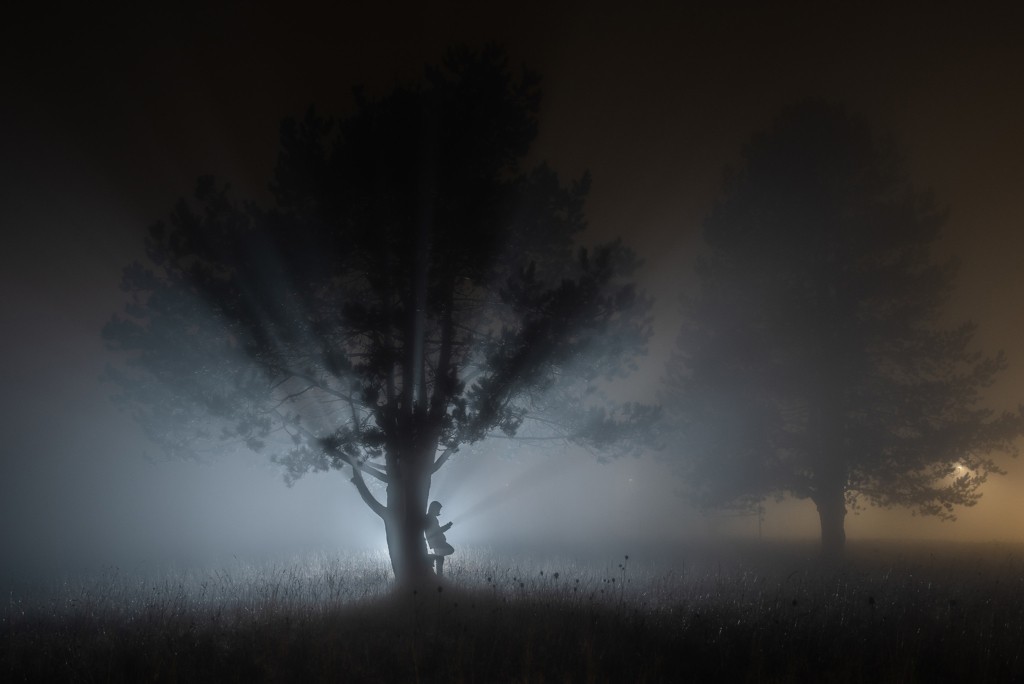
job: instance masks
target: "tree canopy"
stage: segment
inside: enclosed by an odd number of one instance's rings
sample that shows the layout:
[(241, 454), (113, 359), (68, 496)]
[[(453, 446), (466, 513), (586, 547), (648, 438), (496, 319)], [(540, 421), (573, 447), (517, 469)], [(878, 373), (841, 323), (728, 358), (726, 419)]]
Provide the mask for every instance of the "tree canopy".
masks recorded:
[(954, 283), (955, 265), (935, 262), (930, 253), (946, 217), (926, 194), (912, 188), (895, 145), (872, 134), (867, 125), (838, 106), (815, 101), (792, 107), (744, 147), (740, 171), (727, 175), (724, 190), (702, 228), (708, 252), (696, 265), (700, 288), (686, 299), (677, 350), (669, 366), (664, 393), (667, 414), (675, 419), (686, 478), (703, 503), (719, 506), (756, 504), (767, 496), (810, 498), (818, 508), (826, 552), (842, 549), (847, 506), (910, 506), (920, 513), (952, 518), (956, 507), (975, 504), (988, 474), (1000, 472), (992, 453), (1015, 453), (1013, 441), (1024, 427), (1020, 413), (996, 412), (985, 406), (983, 392), (1007, 364), (1002, 353), (987, 355), (973, 348), (974, 325), (943, 326), (944, 307)]
[[(588, 249), (579, 247), (588, 177), (566, 184), (545, 164), (524, 171), (520, 165), (536, 134), (540, 79), (526, 70), (513, 74), (499, 49), (479, 51), (453, 49), (439, 67), (427, 68), (423, 80), (374, 99), (357, 89), (351, 114), (335, 119), (310, 110), (303, 119), (283, 122), (270, 208), (235, 200), (227, 187), (209, 178), (200, 179), (193, 202), (179, 201), (168, 218), (148, 230), (145, 261), (127, 266), (122, 279), (128, 305), (105, 326), (104, 338), (123, 359), (109, 371), (121, 398), (154, 438), (174, 455), (190, 457), (212, 444), (236, 443), (267, 453), (294, 479), (311, 470), (349, 468), (362, 499), (383, 519), (396, 575), (402, 580), (427, 567), (422, 527), (432, 475), (460, 448), (497, 432), (515, 436), (531, 418), (569, 440), (605, 443), (650, 414), (643, 406), (611, 406), (595, 400), (594, 383), (627, 371), (649, 337), (648, 302), (631, 281), (637, 260), (620, 241)], [(384, 500), (367, 485), (366, 477), (386, 483)]]

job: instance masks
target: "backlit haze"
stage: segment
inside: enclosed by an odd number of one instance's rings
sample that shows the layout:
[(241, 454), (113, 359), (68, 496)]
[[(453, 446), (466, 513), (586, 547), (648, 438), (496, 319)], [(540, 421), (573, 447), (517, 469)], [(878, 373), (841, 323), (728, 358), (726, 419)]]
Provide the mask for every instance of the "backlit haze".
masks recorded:
[[(280, 119), (303, 114), (310, 104), (332, 115), (349, 111), (353, 85), (379, 95), (416, 76), (451, 44), (496, 42), (544, 77), (540, 133), (530, 158), (547, 160), (566, 178), (592, 172), (588, 241), (621, 236), (646, 260), (640, 282), (656, 300), (654, 338), (638, 375), (609, 389), (620, 397), (653, 402), (678, 326), (678, 299), (692, 283), (700, 224), (745, 139), (767, 126), (782, 107), (809, 96), (841, 101), (902, 144), (915, 185), (929, 188), (951, 214), (937, 257), (956, 256), (962, 263), (948, 321), (975, 320), (979, 348), (1006, 351), (1011, 365), (990, 393), (992, 406), (1011, 409), (1024, 401), (1024, 204), (1024, 46), (1019, 39), (1022, 14), (971, 12), (952, 4), (926, 10), (821, 9), (818, 3), (790, 9), (685, 10), (667, 2), (627, 8), (616, 2), (521, 5), (505, 14), (470, 3), (443, 3), (435, 9), (328, 10), (291, 2), (274, 10), (221, 2), (219, 8), (109, 11), (77, 4), (44, 16), (14, 14), (0, 30), (4, 92), (0, 112), (1, 366), (0, 547), (9, 568), (384, 546), (383, 528), (342, 474), (308, 475), (289, 489), (263, 455), (229, 456), (206, 464), (150, 462), (142, 454), (157, 451), (108, 399), (112, 389), (98, 380), (107, 360), (99, 329), (121, 305), (120, 269), (140, 254), (143, 231), (191, 191), (198, 175), (212, 173), (231, 182), (237, 197), (266, 199)], [(708, 536), (816, 537), (819, 523), (810, 501), (770, 505), (763, 519), (695, 512), (680, 495), (669, 451), (601, 463), (592, 453), (498, 439), (460, 454), (433, 481), (451, 543), (601, 549), (616, 557), (636, 546)], [(867, 510), (846, 520), (850, 539), (893, 537), (985, 541), (1024, 541), (1024, 463), (1004, 458), (1007, 475), (988, 481), (982, 501), (948, 524), (898, 511)]]

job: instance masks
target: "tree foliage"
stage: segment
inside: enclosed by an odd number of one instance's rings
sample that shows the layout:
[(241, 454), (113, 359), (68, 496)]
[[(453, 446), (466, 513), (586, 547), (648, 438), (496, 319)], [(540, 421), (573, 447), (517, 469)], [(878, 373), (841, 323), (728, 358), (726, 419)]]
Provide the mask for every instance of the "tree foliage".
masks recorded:
[(697, 263), (700, 289), (686, 300), (677, 351), (670, 364), (665, 392), (667, 408), (677, 421), (687, 478), (705, 504), (750, 505), (770, 495), (813, 499), (822, 517), (823, 542), (832, 549), (842, 548), (845, 508), (868, 502), (880, 506), (909, 506), (921, 513), (953, 518), (955, 507), (975, 504), (988, 474), (1000, 472), (990, 454), (1014, 451), (1013, 441), (1022, 431), (1021, 414), (994, 412), (983, 404), (983, 391), (1006, 365), (1003, 354), (987, 355), (972, 348), (974, 325), (943, 326), (944, 307), (954, 282), (954, 265), (934, 262), (930, 254), (946, 217), (926, 195), (912, 189), (893, 144), (873, 136), (866, 125), (837, 106), (811, 101), (785, 111), (771, 129), (753, 138), (744, 149), (742, 170), (727, 177), (724, 190), (703, 226), (708, 255)]
[[(424, 555), (421, 528), (431, 476), (458, 449), (497, 432), (515, 436), (532, 417), (567, 439), (594, 443), (611, 441), (649, 417), (650, 409), (634, 406), (611, 407), (592, 400), (594, 383), (627, 371), (649, 336), (648, 301), (630, 281), (637, 260), (619, 241), (586, 250), (575, 244), (586, 225), (583, 210), (588, 177), (566, 184), (545, 164), (524, 171), (520, 165), (536, 133), (540, 83), (533, 73), (512, 74), (500, 50), (453, 50), (419, 82), (374, 99), (357, 89), (353, 113), (334, 119), (309, 111), (303, 119), (283, 122), (269, 208), (233, 199), (227, 187), (201, 178), (193, 202), (180, 201), (168, 218), (149, 229), (145, 263), (134, 263), (123, 271), (128, 304), (103, 330), (109, 347), (123, 353), (124, 362), (110, 370), (123, 399), (155, 439), (175, 455), (188, 457), (223, 440), (268, 453), (293, 479), (309, 471), (348, 467), (364, 501), (384, 519), (397, 574)], [(383, 502), (366, 485), (366, 475), (387, 484)], [(558, 416), (537, 414), (560, 395)]]

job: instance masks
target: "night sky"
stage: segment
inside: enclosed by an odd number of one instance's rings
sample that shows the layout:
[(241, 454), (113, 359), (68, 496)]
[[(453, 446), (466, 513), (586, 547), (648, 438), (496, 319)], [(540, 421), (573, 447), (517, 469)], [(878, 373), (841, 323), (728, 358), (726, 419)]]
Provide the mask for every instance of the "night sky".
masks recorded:
[[(259, 456), (249, 464), (151, 464), (141, 454), (156, 451), (108, 401), (110, 389), (97, 381), (106, 360), (99, 329), (119, 307), (119, 270), (140, 252), (142, 233), (208, 172), (231, 182), (238, 197), (265, 199), (281, 118), (300, 115), (312, 104), (325, 113), (345, 114), (357, 83), (376, 95), (417, 76), (452, 44), (504, 44), (513, 64), (526, 64), (543, 76), (544, 102), (533, 160), (547, 159), (565, 178), (592, 172), (589, 241), (623, 235), (645, 260), (642, 283), (658, 302), (649, 364), (621, 392), (651, 401), (678, 324), (678, 298), (691, 283), (700, 226), (743, 142), (789, 104), (811, 96), (842, 102), (900, 142), (916, 185), (930, 188), (951, 214), (937, 257), (958, 256), (961, 269), (949, 321), (974, 320), (984, 349), (1006, 349), (1011, 367), (991, 393), (992, 405), (1011, 408), (1024, 401), (1024, 229), (1024, 48), (1021, 10), (983, 11), (952, 2), (922, 9), (760, 4), (755, 9), (681, 9), (682, 3), (557, 3), (522, 3), (497, 10), (469, 2), (353, 10), (291, 2), (274, 8), (229, 2), (188, 10), (176, 2), (155, 9), (100, 9), (89, 2), (29, 15), (8, 9), (0, 31), (0, 183), (3, 442), (0, 463), (0, 543), (8, 558), (31, 564), (143, 556), (383, 544), (382, 529), (340, 474), (307, 478), (289, 490)], [(751, 524), (698, 518), (675, 494), (670, 465), (645, 458), (595, 466), (590, 455), (518, 453), (501, 443), (487, 462), (453, 462), (434, 482), (451, 518), (504, 488), (516, 494), (450, 532), (452, 542), (607, 542), (609, 537), (677, 538), (721, 527), (751, 535)], [(1024, 463), (1007, 461), (1008, 476), (989, 483), (982, 502), (953, 525), (872, 511), (848, 520), (850, 538), (887, 534), (965, 539), (1024, 539)], [(773, 510), (764, 529), (772, 535), (815, 535), (817, 522), (809, 502)], [(549, 481), (540, 474), (552, 457), (561, 459)]]

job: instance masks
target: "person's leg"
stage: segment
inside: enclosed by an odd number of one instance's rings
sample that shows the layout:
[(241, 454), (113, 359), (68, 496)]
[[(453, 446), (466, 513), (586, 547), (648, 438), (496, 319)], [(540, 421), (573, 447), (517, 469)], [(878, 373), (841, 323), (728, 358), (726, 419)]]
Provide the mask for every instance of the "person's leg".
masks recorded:
[(444, 576), (443, 575), (444, 559), (444, 555), (438, 555), (436, 562), (436, 573), (438, 577)]

